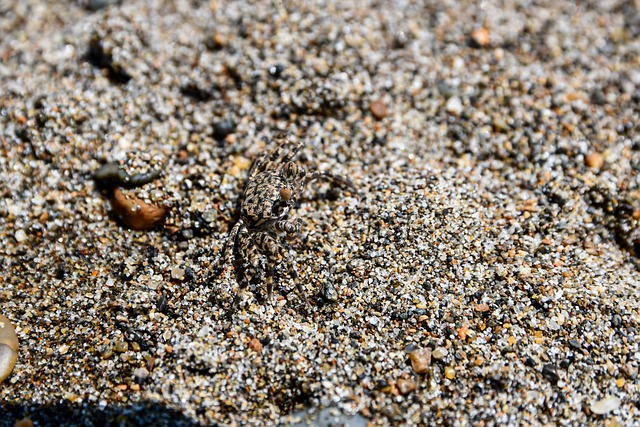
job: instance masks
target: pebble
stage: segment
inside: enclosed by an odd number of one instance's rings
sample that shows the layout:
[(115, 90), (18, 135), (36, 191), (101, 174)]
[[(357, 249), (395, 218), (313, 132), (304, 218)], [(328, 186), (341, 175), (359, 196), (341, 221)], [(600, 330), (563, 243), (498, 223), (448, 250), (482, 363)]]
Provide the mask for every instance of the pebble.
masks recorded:
[(485, 312), (489, 311), (490, 308), (489, 307), (486, 303), (475, 304), (474, 310), (480, 312)]
[(626, 364), (622, 367), (622, 371), (628, 379), (633, 380), (635, 380), (638, 375), (638, 368), (633, 366), (630, 364)]
[(261, 351), (263, 346), (262, 347), (262, 343), (256, 338), (252, 338), (249, 343), (248, 345), (250, 349), (257, 353)]
[(559, 379), (555, 366), (554, 366), (550, 364), (545, 364), (542, 370), (542, 374), (550, 383), (554, 384), (554, 385), (558, 383)]
[(385, 117), (387, 116), (387, 107), (383, 100), (379, 99), (375, 99), (370, 102), (369, 107), (372, 114), (377, 120), (381, 120)]
[(413, 369), (416, 373), (422, 374), (427, 372), (431, 363), (431, 358), (432, 356), (430, 348), (424, 348), (422, 349), (417, 349), (412, 351), (409, 356)]
[(168, 212), (168, 209), (145, 201), (139, 198), (129, 191), (125, 192), (119, 188), (114, 188), (111, 199), (112, 209), (127, 227), (136, 230), (144, 230), (153, 228), (158, 226), (163, 222), (165, 217)]
[(117, 341), (115, 345), (115, 351), (119, 353), (123, 353), (127, 351), (128, 351), (129, 346), (127, 342), (125, 341)]
[(367, 427), (369, 424), (367, 419), (358, 414), (348, 414), (339, 408), (333, 407), (328, 407), (320, 410), (312, 407), (284, 417), (278, 425), (293, 427), (332, 427), (336, 426), (347, 427)]
[(615, 396), (608, 395), (604, 398), (600, 400), (591, 403), (589, 407), (591, 411), (596, 414), (601, 415), (606, 414), (612, 411), (617, 409), (621, 403), (621, 399)]
[(332, 284), (328, 282), (324, 284), (324, 290), (323, 295), (326, 300), (332, 302), (334, 302), (338, 300), (338, 294), (333, 284)]
[(236, 124), (230, 119), (224, 119), (214, 124), (214, 130), (213, 135), (216, 140), (221, 141), (225, 139), (229, 135), (235, 132)]
[(26, 241), (28, 237), (25, 231), (21, 229), (20, 229), (15, 232), (14, 236), (17, 242), (21, 243)]
[(454, 379), (455, 377), (455, 369), (451, 367), (446, 367), (444, 370), (445, 377), (448, 379)]
[[(412, 2), (298, 2), (294, 8), (242, 1), (227, 7), (221, 2), (149, 2), (130, 0), (90, 15), (80, 3), (24, 1), (3, 3), (9, 18), (27, 16), (29, 25), (3, 24), (2, 100), (0, 104), (1, 178), (6, 187), (0, 201), (3, 275), (0, 284), (0, 307), (21, 320), (19, 363), (0, 389), (13, 402), (30, 402), (41, 425), (57, 425), (43, 416), (51, 402), (82, 402), (76, 423), (85, 425), (106, 409), (117, 420), (146, 398), (155, 401), (157, 410), (136, 412), (137, 424), (270, 425), (305, 402), (313, 414), (337, 405), (342, 414), (362, 414), (372, 425), (491, 424), (535, 425), (564, 418), (579, 426), (602, 420), (588, 406), (607, 394), (619, 394), (620, 406), (605, 416), (633, 426), (638, 412), (634, 402), (639, 305), (633, 293), (640, 278), (633, 250), (637, 205), (638, 101), (637, 41), (629, 33), (627, 8), (596, 2), (567, 6), (557, 2), (481, 2)], [(299, 236), (277, 236), (281, 250), (272, 300), (262, 301), (267, 292), (261, 279), (250, 283), (234, 320), (224, 316), (235, 294), (238, 263), (216, 268), (252, 163), (278, 132), (288, 132), (305, 141), (298, 160), (304, 166), (346, 175), (358, 184), (358, 195), (342, 192), (334, 202), (328, 181), (307, 186), (291, 216), (305, 221)], [(134, 232), (111, 225), (101, 197), (120, 184), (97, 189), (88, 179), (101, 164), (115, 163), (134, 177), (160, 169), (154, 158), (163, 158), (162, 180), (129, 190), (145, 202), (171, 208), (157, 233)], [(142, 395), (135, 396), (137, 368), (154, 359)], [(171, 268), (186, 265), (196, 270), (187, 284), (174, 283)], [(587, 153), (606, 152), (601, 174), (585, 165)], [(339, 292), (339, 301), (327, 305), (321, 287), (329, 281)], [(480, 26), (490, 32), (484, 51), (470, 34)], [(431, 347), (429, 359), (415, 367), (410, 352)], [(401, 378), (416, 382), (416, 389), (403, 397), (396, 382)], [(371, 110), (370, 100), (384, 100), (386, 115), (379, 120)], [(297, 294), (297, 284), (311, 291), (308, 307)], [(83, 58), (94, 33), (98, 34), (89, 63)], [(542, 366), (557, 365), (558, 388), (548, 381), (557, 378)], [(115, 341), (130, 341), (125, 353), (115, 353)], [(248, 346), (254, 337), (265, 346), (258, 354)], [(440, 361), (431, 355), (437, 346), (449, 351)], [(236, 126), (231, 134), (219, 122), (229, 119)], [(555, 332), (546, 326), (552, 317), (562, 329)], [(378, 384), (392, 382), (391, 392), (380, 392)], [(14, 236), (21, 228), (28, 237), (22, 244)], [(62, 357), (57, 350), (65, 343), (71, 347)]]
[(148, 369), (144, 367), (139, 367), (134, 370), (133, 374), (136, 379), (140, 382), (143, 382), (149, 377), (150, 373)]
[(474, 44), (479, 47), (485, 47), (489, 45), (490, 41), (490, 33), (486, 28), (482, 27), (474, 30), (471, 34), (471, 39)]
[(441, 360), (448, 355), (448, 351), (446, 348), (442, 347), (438, 347), (433, 351), (432, 356), (433, 358), (437, 360)]
[(463, 105), (459, 97), (456, 96), (452, 96), (452, 97), (448, 99), (445, 105), (445, 107), (446, 111), (457, 116), (458, 116), (462, 113), (463, 109)]
[(185, 269), (181, 267), (177, 266), (174, 266), (171, 270), (171, 277), (175, 280), (181, 281), (185, 279)]
[(217, 220), (218, 214), (216, 210), (212, 209), (208, 209), (202, 213), (202, 218), (205, 222), (210, 224), (215, 222)]
[(2, 383), (11, 373), (17, 361), (19, 345), (17, 336), (14, 327), (4, 315), (0, 314), (0, 383)]
[(400, 394), (404, 395), (408, 394), (416, 389), (416, 385), (414, 381), (407, 379), (399, 378), (396, 383), (396, 386)]
[(592, 169), (599, 170), (603, 167), (605, 159), (604, 155), (601, 153), (597, 152), (593, 152), (585, 156), (585, 165), (590, 168)]

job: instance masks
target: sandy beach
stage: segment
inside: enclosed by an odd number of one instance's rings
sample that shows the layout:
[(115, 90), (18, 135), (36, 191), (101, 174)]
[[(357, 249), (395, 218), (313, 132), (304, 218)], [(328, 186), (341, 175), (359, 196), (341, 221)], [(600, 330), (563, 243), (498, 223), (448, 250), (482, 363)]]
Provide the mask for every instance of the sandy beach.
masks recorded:
[[(640, 231), (640, 4), (637, 0), (568, 2), (556, 1), (209, 1), (82, 0), (63, 2), (0, 0), (0, 312), (14, 325), (19, 344), (18, 362), (0, 387), (0, 425), (347, 426), (639, 425), (640, 413)], [(294, 161), (302, 168), (345, 176), (358, 191), (322, 179), (307, 185), (287, 218), (302, 221), (300, 234), (271, 233), (280, 249), (271, 298), (263, 279), (252, 281), (231, 319), (226, 315), (238, 291), (237, 271), (243, 260), (266, 273), (269, 267), (257, 246), (239, 263), (237, 250), (220, 263), (227, 235), (237, 221), (252, 161), (275, 147), (280, 134), (304, 143)], [(115, 172), (97, 180), (94, 174), (106, 164)]]

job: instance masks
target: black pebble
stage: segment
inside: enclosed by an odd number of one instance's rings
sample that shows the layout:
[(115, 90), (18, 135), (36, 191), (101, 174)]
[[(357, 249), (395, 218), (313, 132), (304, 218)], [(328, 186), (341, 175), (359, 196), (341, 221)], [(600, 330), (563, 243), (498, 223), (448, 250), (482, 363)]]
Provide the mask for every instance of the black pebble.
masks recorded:
[(542, 371), (542, 375), (551, 383), (555, 385), (556, 385), (560, 378), (559, 377), (554, 366), (550, 364), (545, 364), (543, 367)]
[(214, 125), (214, 131), (213, 135), (216, 140), (221, 141), (228, 135), (235, 132), (235, 123), (229, 119), (225, 119), (218, 122)]

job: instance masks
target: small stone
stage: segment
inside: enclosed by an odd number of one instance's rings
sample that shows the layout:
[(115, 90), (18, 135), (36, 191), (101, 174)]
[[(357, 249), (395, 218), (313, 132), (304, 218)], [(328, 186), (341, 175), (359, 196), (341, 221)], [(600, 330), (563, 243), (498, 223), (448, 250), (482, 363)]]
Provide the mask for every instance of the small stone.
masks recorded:
[(224, 140), (226, 136), (235, 132), (236, 125), (232, 120), (228, 119), (223, 119), (215, 124), (214, 127), (213, 137), (218, 141)]
[(18, 341), (14, 326), (10, 322), (6, 317), (0, 314), (0, 383), (10, 375), (16, 363), (18, 356)]
[(595, 402), (591, 403), (590, 408), (591, 412), (600, 415), (606, 414), (616, 409), (620, 406), (621, 401), (618, 397), (609, 395), (602, 399)]
[(547, 321), (547, 327), (552, 331), (557, 331), (561, 329), (561, 327), (554, 318), (552, 318)]
[(43, 225), (46, 224), (47, 221), (49, 217), (49, 215), (48, 211), (43, 211), (41, 215), (38, 218), (38, 222)]
[(396, 385), (397, 388), (400, 393), (400, 394), (405, 395), (415, 390), (416, 386), (415, 382), (409, 379), (402, 379), (402, 378), (397, 380)]
[(326, 75), (329, 71), (329, 65), (325, 59), (321, 58), (314, 62), (312, 66), (316, 73), (320, 75)]
[(625, 426), (621, 423), (615, 418), (612, 418), (608, 420), (607, 421), (604, 425), (606, 427), (623, 427)]
[(382, 408), (381, 412), (385, 415), (390, 418), (394, 418), (400, 414), (400, 410), (399, 406), (395, 403), (393, 403)]
[(448, 351), (446, 348), (442, 347), (437, 347), (433, 352), (432, 354), (433, 358), (437, 360), (441, 360), (442, 359), (448, 355)]
[(212, 223), (216, 221), (217, 219), (217, 211), (213, 209), (208, 209), (202, 213), (202, 219), (207, 223)]
[(116, 352), (121, 353), (126, 352), (128, 349), (128, 343), (123, 341), (117, 341), (115, 347)]
[(69, 345), (64, 344), (60, 346), (58, 350), (59, 352), (59, 354), (63, 355), (67, 353), (70, 347), (69, 346)]
[(409, 355), (413, 369), (417, 373), (422, 374), (427, 372), (429, 367), (431, 363), (431, 351), (428, 347), (423, 349), (417, 349), (411, 352)]
[(144, 367), (140, 367), (140, 368), (135, 369), (133, 373), (134, 377), (140, 382), (142, 382), (148, 378), (150, 374), (148, 370)]
[(197, 337), (200, 338), (205, 338), (211, 333), (211, 329), (206, 325), (205, 325), (201, 327), (197, 334)]
[(455, 115), (459, 115), (462, 113), (463, 109), (463, 105), (461, 101), (457, 96), (453, 96), (447, 100), (445, 107), (446, 111), (450, 113)]
[(622, 388), (626, 383), (625, 379), (623, 378), (618, 378), (616, 381), (616, 383), (617, 387)]
[(446, 367), (445, 370), (445, 377), (448, 379), (454, 379), (455, 377), (455, 370), (451, 367)]
[(569, 345), (575, 349), (581, 349), (582, 347), (581, 343), (577, 340), (576, 339), (572, 339), (570, 340), (569, 341)]
[(168, 212), (166, 208), (153, 204), (148, 203), (129, 192), (126, 195), (120, 188), (116, 188), (113, 192), (111, 202), (113, 210), (127, 227), (136, 230), (144, 230), (156, 227), (162, 223), (165, 216)]
[(176, 280), (182, 281), (185, 277), (185, 269), (177, 266), (176, 266), (171, 269), (171, 277)]
[(379, 120), (383, 119), (387, 114), (387, 107), (385, 103), (380, 99), (376, 99), (371, 101), (369, 106), (370, 110), (370, 111), (375, 118)]
[(603, 154), (598, 152), (593, 152), (585, 156), (585, 165), (590, 168), (593, 169), (599, 170), (603, 167), (605, 158)]
[(256, 338), (252, 338), (249, 343), (248, 345), (250, 349), (257, 353), (261, 351), (262, 349), (262, 345), (260, 341)]
[(559, 381), (559, 377), (554, 366), (550, 364), (545, 364), (543, 367), (542, 371), (542, 375), (550, 382), (555, 385)]
[(228, 42), (226, 37), (222, 34), (218, 33), (213, 33), (211, 37), (206, 40), (205, 43), (208, 48), (214, 50), (218, 50), (224, 48), (227, 44)]
[(14, 236), (17, 242), (21, 243), (27, 240), (27, 235), (25, 231), (21, 229), (20, 229), (15, 232)]
[(490, 36), (489, 32), (486, 28), (482, 27), (474, 30), (471, 34), (471, 39), (474, 45), (478, 47), (485, 47), (489, 45), (490, 41)]
[(334, 286), (330, 283), (326, 283), (324, 287), (324, 297), (327, 301), (334, 302), (338, 300), (338, 295), (336, 290)]
[(505, 120), (501, 117), (496, 117), (493, 122), (493, 126), (495, 130), (501, 132), (505, 132), (509, 130), (509, 126)]
[(114, 353), (114, 349), (113, 346), (107, 346), (102, 353), (102, 358), (106, 360), (112, 357)]
[(638, 375), (638, 368), (633, 366), (629, 364), (627, 364), (623, 366), (621, 370), (625, 376), (629, 379), (634, 380)]
[(490, 308), (489, 308), (488, 304), (485, 303), (475, 304), (474, 310), (480, 312), (485, 312), (489, 311)]
[(393, 47), (398, 49), (403, 48), (408, 44), (409, 38), (406, 32), (404, 31), (400, 31), (395, 34), (393, 41)]

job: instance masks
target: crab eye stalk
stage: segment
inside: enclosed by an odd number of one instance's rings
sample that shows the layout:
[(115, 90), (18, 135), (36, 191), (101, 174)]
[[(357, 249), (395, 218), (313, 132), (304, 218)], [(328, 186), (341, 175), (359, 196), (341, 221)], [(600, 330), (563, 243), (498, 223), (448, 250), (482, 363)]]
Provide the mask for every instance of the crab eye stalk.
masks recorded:
[(289, 201), (291, 198), (292, 194), (292, 190), (288, 188), (281, 188), (280, 191), (280, 196), (281, 200), (285, 201)]

